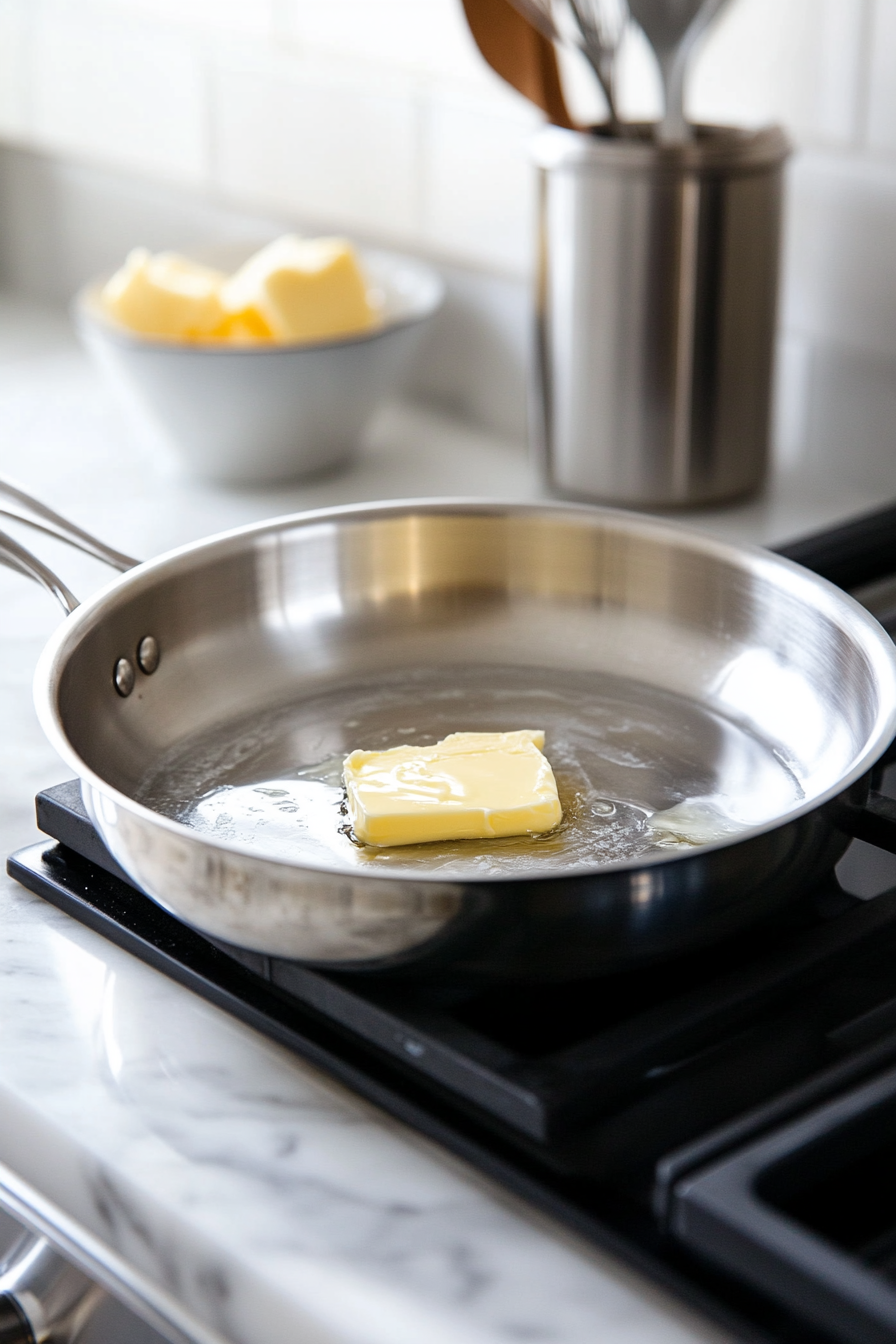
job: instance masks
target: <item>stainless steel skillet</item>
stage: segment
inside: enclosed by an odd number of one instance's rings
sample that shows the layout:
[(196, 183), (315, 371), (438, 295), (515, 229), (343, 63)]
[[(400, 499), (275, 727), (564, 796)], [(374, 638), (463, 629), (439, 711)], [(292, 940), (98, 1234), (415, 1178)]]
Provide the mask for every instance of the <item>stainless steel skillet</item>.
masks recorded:
[[(304, 514), (239, 529), (140, 564), (70, 613), (42, 655), (35, 679), (36, 708), (51, 742), (80, 777), (86, 806), (109, 850), (140, 887), (168, 910), (211, 937), (242, 947), (340, 969), (538, 980), (576, 978), (674, 954), (746, 926), (814, 881), (846, 848), (849, 810), (862, 806), (869, 772), (896, 732), (896, 650), (874, 618), (832, 585), (769, 553), (729, 546), (655, 519), (591, 508), (442, 501), (364, 506)], [(485, 726), (543, 726), (572, 821), (566, 835), (520, 849), (362, 853), (338, 830), (331, 771), (344, 750)], [(738, 825), (700, 845), (677, 848), (681, 803), (740, 808)], [(1, 507), (124, 567), (131, 562), (8, 490)], [(66, 587), (22, 548), (7, 541), (0, 559), (35, 576), (72, 608)], [(659, 845), (647, 841), (655, 816), (679, 807), (679, 819)]]

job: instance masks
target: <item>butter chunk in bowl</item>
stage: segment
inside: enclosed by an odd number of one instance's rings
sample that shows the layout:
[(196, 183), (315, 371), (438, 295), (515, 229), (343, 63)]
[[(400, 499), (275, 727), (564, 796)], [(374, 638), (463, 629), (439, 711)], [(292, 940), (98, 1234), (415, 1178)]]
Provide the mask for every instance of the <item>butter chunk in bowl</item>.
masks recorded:
[(341, 238), (302, 238), (289, 233), (260, 249), (231, 275), (173, 253), (150, 254), (146, 249), (136, 248), (100, 291), (100, 302), (107, 316), (138, 335), (189, 342), (250, 344), (276, 342), (284, 344), (313, 342), (361, 334), (379, 325), (381, 316), (376, 291), (369, 286), (354, 247)]
[(380, 314), (374, 295), (367, 284), (353, 247), (344, 240), (332, 238), (303, 239), (287, 234), (249, 259), (224, 285), (220, 294), (228, 320), (264, 324), (271, 339), (283, 342), (325, 340), (368, 331), (379, 324)]
[(384, 251), (356, 250), (343, 239), (305, 239), (286, 234), (231, 268), (217, 267), (171, 253), (156, 254), (136, 248), (115, 276), (89, 284), (75, 299), (74, 314), (80, 335), (132, 415), (152, 430), (189, 474), (223, 484), (269, 484), (332, 469), (352, 459), (366, 424), (379, 404), (394, 391), (420, 339), (426, 321), (440, 306), (445, 288), (436, 270), (415, 259)]
[(129, 330), (142, 335), (192, 341), (214, 339), (226, 319), (220, 295), (221, 288), (226, 278), (222, 272), (196, 263), (172, 253), (164, 253), (154, 256), (142, 247), (130, 253), (123, 267), (106, 283), (101, 293), (102, 306), (109, 316)]

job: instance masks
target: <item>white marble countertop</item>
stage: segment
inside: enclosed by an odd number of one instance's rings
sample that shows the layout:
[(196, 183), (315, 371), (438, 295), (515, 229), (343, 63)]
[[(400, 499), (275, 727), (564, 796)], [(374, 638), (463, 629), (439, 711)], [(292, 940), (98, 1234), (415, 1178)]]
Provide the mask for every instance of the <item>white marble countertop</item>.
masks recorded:
[[(182, 1335), (205, 1341), (376, 1344), (480, 1344), (528, 1340), (567, 1344), (662, 1344), (722, 1338), (715, 1327), (286, 1053), (2, 877), (0, 887), (4, 936), (0, 956), (0, 1193), (108, 1262)], [(520, 446), (495, 441), (419, 411), (395, 410), (383, 416), (359, 464), (343, 476), (284, 491), (227, 493), (163, 478), (137, 446), (98, 377), (76, 349), (63, 317), (14, 300), (0, 301), (0, 470), (124, 551), (144, 556), (253, 518), (342, 501), (414, 495), (471, 494), (536, 497), (537, 484)], [(39, 650), (59, 619), (51, 599), (20, 578), (2, 569), (0, 837), (5, 854), (34, 840), (33, 794), (67, 775), (42, 736), (31, 705), (30, 680)], [(765, 501), (693, 520), (735, 538), (778, 540), (874, 505), (873, 499), (793, 481), (778, 482)], [(101, 567), (43, 540), (38, 547), (80, 596), (108, 578)]]

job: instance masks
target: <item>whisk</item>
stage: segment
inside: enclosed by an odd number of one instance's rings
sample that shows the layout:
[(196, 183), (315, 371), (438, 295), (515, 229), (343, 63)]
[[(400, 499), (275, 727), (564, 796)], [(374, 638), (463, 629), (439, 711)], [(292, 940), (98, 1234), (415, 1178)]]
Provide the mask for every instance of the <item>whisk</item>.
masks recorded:
[(595, 73), (607, 103), (610, 130), (618, 133), (620, 122), (616, 103), (614, 72), (615, 58), (629, 18), (628, 0), (510, 0), (515, 8), (549, 40), (574, 45), (582, 52)]

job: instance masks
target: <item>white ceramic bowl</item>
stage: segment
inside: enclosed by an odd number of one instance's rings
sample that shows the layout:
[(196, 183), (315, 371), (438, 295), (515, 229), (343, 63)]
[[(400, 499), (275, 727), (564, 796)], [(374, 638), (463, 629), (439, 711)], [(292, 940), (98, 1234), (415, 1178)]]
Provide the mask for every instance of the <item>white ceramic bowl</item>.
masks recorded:
[(242, 347), (194, 345), (141, 337), (106, 317), (98, 297), (104, 280), (89, 283), (74, 300), (74, 318), (81, 338), (134, 414), (159, 430), (190, 475), (222, 484), (262, 484), (289, 480), (335, 468), (349, 461), (374, 410), (396, 387), (420, 339), (424, 323), (441, 305), (445, 285), (434, 269), (418, 261), (384, 251), (362, 250), (360, 255), (370, 282), (383, 296), (383, 324), (361, 335), (313, 344)]

